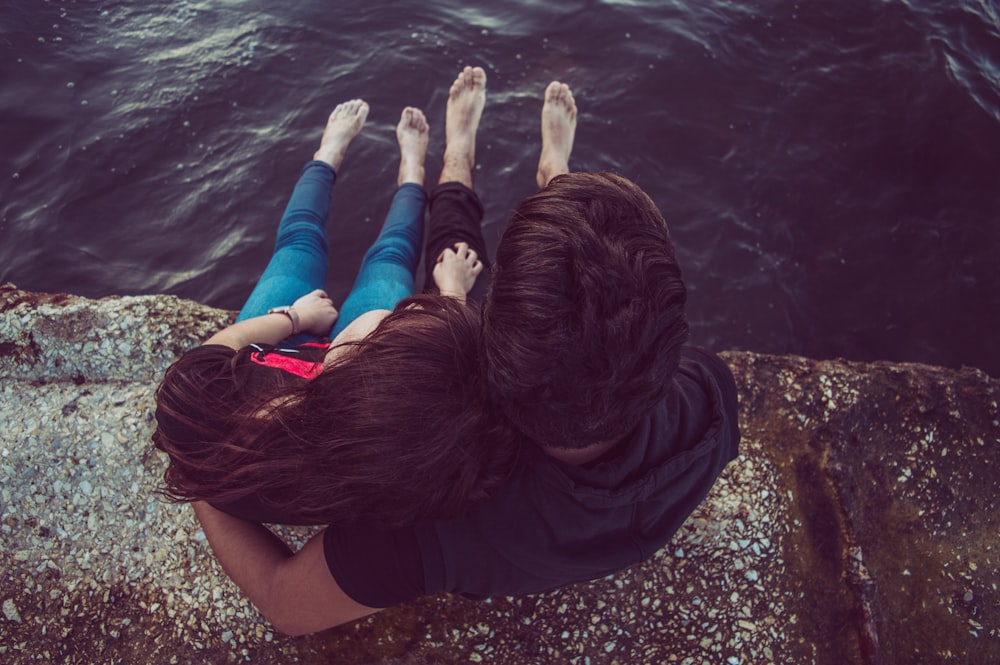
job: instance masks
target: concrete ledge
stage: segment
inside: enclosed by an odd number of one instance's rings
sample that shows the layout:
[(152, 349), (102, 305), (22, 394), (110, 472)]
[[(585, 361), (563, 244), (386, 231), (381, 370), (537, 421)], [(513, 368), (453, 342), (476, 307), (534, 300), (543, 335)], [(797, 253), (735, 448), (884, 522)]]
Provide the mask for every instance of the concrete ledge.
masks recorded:
[[(911, 364), (855, 363), (727, 352), (741, 393), (742, 454), (670, 544), (651, 560), (612, 577), (542, 595), (477, 603), (444, 595), (419, 600), (342, 628), (305, 638), (281, 638), (264, 622), (219, 569), (189, 508), (162, 503), (152, 494), (166, 462), (151, 451), (153, 394), (159, 376), (174, 358), (232, 320), (232, 314), (166, 296), (89, 299), (25, 292), (6, 284), (0, 297), (0, 662), (96, 662), (581, 663), (865, 663), (1000, 662), (1000, 522), (992, 503), (1000, 491), (1000, 381), (970, 368), (957, 371)], [(302, 541), (310, 532), (286, 530), (284, 535)]]

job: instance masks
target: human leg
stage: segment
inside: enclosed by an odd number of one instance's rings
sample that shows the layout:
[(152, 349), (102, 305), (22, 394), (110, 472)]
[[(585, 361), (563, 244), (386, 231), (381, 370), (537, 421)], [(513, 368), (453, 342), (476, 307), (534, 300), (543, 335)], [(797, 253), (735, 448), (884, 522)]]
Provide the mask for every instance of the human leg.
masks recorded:
[(376, 309), (393, 309), (398, 301), (412, 294), (414, 289), (414, 277), (419, 259), (419, 247), (423, 232), (424, 209), (428, 198), (423, 187), (412, 183), (405, 183), (396, 190), (381, 233), (364, 257), (352, 290), (343, 304), (337, 321), (331, 333), (334, 337), (361, 314)]
[(449, 182), (458, 182), (472, 189), (472, 172), (475, 162), (475, 148), (476, 136), (485, 103), (486, 74), (482, 68), (466, 66), (450, 87), (446, 115), (446, 146), (439, 184)]
[(465, 242), (477, 253), (485, 268), (479, 276), (469, 296), (470, 300), (481, 302), (489, 283), (489, 261), (481, 227), (484, 208), (473, 190), (472, 173), (475, 162), (475, 145), (477, 132), (485, 102), (486, 74), (482, 68), (465, 67), (450, 88), (446, 117), (446, 148), (439, 183), (431, 194), (428, 233), (425, 246), (425, 289), (433, 291), (435, 287), (432, 275), (437, 261), (444, 249), (453, 247), (460, 242)]
[(547, 87), (545, 93), (541, 120), (542, 148), (536, 178), (539, 189), (545, 188), (550, 180), (558, 175), (569, 173), (568, 160), (572, 150), (576, 126), (577, 111), (574, 98), (568, 85), (553, 80)]
[(414, 278), (419, 260), (419, 248), (423, 234), (424, 212), (428, 197), (424, 189), (424, 164), (429, 134), (429, 128), (422, 111), (408, 106), (402, 113), (397, 129), (397, 137), (400, 148), (400, 164), (397, 189), (379, 236), (365, 255), (353, 288), (341, 308), (340, 316), (330, 335), (335, 336), (361, 314), (376, 309), (393, 309), (398, 301), (412, 294), (414, 289)]
[(336, 176), (332, 168), (323, 162), (311, 161), (303, 169), (278, 228), (274, 251), (266, 268), (239, 314), (237, 321), (261, 316), (271, 308), (289, 304), (302, 295), (318, 288), (324, 288), (328, 264), (328, 244), (325, 227), (329, 211), (331, 190)]
[(325, 229), (330, 207), (330, 196), (336, 175), (350, 141), (361, 131), (368, 113), (368, 105), (359, 99), (339, 104), (329, 116), (320, 147), (314, 155), (314, 159), (305, 166), (290, 199), (278, 228), (274, 251), (268, 265), (238, 316), (238, 321), (265, 314), (271, 308), (290, 304), (299, 297), (313, 290), (324, 288), (328, 264), (328, 243)]

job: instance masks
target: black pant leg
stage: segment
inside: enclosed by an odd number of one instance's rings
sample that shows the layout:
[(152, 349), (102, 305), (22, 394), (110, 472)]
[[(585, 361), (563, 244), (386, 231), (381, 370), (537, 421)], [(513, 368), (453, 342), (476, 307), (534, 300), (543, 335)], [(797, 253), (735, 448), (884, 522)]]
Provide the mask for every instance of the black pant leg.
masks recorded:
[(491, 274), (491, 262), (488, 256), (481, 225), (484, 213), (482, 204), (474, 191), (457, 182), (449, 182), (437, 186), (431, 193), (429, 199), (429, 219), (424, 258), (426, 271), (425, 278), (425, 291), (437, 292), (432, 273), (438, 257), (445, 248), (452, 248), (457, 242), (465, 242), (476, 252), (484, 267), (468, 296), (469, 301), (481, 304), (489, 286)]

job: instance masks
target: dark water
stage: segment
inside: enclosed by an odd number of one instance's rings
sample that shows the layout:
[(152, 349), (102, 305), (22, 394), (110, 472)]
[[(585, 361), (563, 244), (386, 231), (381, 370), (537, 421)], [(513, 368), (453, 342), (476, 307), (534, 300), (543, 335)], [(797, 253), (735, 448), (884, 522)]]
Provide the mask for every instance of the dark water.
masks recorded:
[(571, 83), (582, 111), (572, 167), (582, 170), (612, 169), (638, 181), (657, 201), (671, 225), (686, 270), (695, 340), (710, 346), (825, 357), (906, 360), (979, 367), (1000, 376), (1000, 87), (1000, 22), (996, 0), (761, 2), (469, 2), (430, 0), (420, 3), (297, 1), (15, 2), (0, 7), (0, 278), (28, 289), (88, 295), (168, 293), (237, 309), (269, 257), (274, 227), (300, 166), (312, 153), (328, 110), (340, 100), (360, 95), (371, 103), (369, 126), (350, 151), (334, 199), (331, 294), (342, 299), (384, 213), (397, 165), (392, 129), (404, 104), (422, 106), (432, 123), (431, 178), (441, 153), (446, 87), (462, 64), (482, 64), (489, 75), (488, 103), (480, 133), (478, 187), (487, 207), (487, 237), (495, 246), (511, 208), (533, 188), (541, 91), (554, 78)]

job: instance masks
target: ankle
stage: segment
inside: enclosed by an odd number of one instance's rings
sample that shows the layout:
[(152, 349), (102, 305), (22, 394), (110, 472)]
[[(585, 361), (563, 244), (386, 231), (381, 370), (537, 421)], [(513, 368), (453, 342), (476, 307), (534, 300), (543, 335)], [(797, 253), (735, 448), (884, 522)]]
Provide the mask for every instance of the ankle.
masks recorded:
[(446, 147), (443, 159), (443, 163), (445, 167), (459, 168), (471, 171), (474, 166), (474, 151), (463, 148)]
[(426, 173), (424, 165), (414, 166), (410, 166), (401, 161), (397, 179), (397, 185), (400, 186), (407, 183), (411, 183), (423, 186), (425, 182)]
[(473, 160), (470, 156), (452, 157), (446, 152), (441, 173), (439, 180), (439, 184), (447, 182), (458, 182), (472, 189), (472, 178)]
[(546, 187), (551, 180), (560, 175), (569, 173), (568, 166), (561, 165), (555, 166), (547, 164), (543, 165), (539, 165), (536, 175), (536, 181), (540, 189)]
[(342, 150), (332, 151), (321, 148), (314, 153), (313, 158), (314, 160), (326, 163), (336, 170), (338, 170), (343, 161), (346, 150)]

